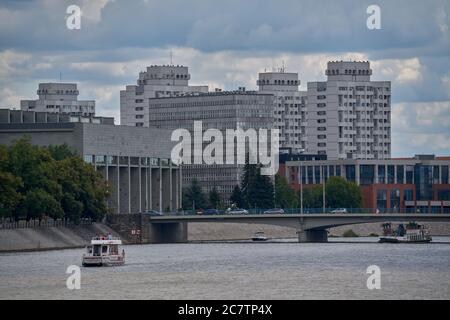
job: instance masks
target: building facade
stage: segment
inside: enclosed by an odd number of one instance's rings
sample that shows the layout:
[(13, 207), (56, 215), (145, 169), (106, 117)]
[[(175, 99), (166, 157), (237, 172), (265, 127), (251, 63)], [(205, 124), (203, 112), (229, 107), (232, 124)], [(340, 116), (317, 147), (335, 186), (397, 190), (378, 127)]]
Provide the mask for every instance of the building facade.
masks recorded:
[(108, 201), (108, 206), (113, 213), (137, 213), (149, 210), (174, 211), (181, 207), (181, 168), (173, 164), (169, 157), (174, 143), (170, 141), (170, 131), (152, 128), (140, 128), (114, 125), (112, 118), (96, 118), (97, 120), (90, 118), (80, 118), (78, 122), (68, 121), (63, 117), (56, 117), (51, 113), (46, 114), (23, 111), (0, 110), (0, 144), (8, 145), (25, 135), (31, 138), (31, 143), (42, 146), (66, 144), (87, 162), (92, 164), (103, 176), (111, 188), (111, 195)]
[(75, 83), (40, 83), (37, 92), (38, 96), (38, 100), (22, 100), (20, 103), (21, 110), (26, 111), (30, 111), (54, 113), (69, 114), (75, 116), (95, 116), (95, 100), (78, 100), (79, 92)]
[(319, 185), (330, 176), (339, 176), (360, 186), (363, 194), (363, 208), (378, 209), (382, 212), (398, 212), (402, 211), (415, 212), (450, 212), (450, 157), (436, 157), (432, 155), (418, 155), (412, 158), (374, 160), (326, 160), (304, 161), (288, 161), (280, 165), (280, 174), (284, 175), (292, 187), (299, 190), (301, 184), (305, 187)]
[[(274, 123), (273, 112), (273, 95), (263, 94), (256, 92), (247, 92), (241, 89), (241, 91), (208, 93), (182, 96), (150, 99), (149, 126), (174, 130), (182, 128), (187, 129), (193, 138), (194, 121), (202, 121), (202, 132), (211, 129), (216, 129), (221, 132), (225, 143), (226, 130), (231, 129), (235, 130), (239, 128), (243, 130), (252, 129), (257, 130), (261, 128), (271, 129)], [(243, 164), (197, 164), (183, 165), (183, 185), (190, 185), (193, 180), (197, 180), (205, 192), (209, 192), (215, 187), (226, 202), (229, 198), (234, 187), (240, 184)], [(203, 148), (208, 143), (203, 141)]]
[(323, 82), (309, 82), (307, 92), (307, 108), (308, 112), (307, 129), (308, 152), (315, 154), (327, 154), (328, 159), (389, 159), (391, 155), (391, 83), (387, 81), (371, 81), (372, 70), (368, 61), (362, 62), (328, 62), (328, 66), (326, 71), (327, 81)]
[(297, 73), (287, 73), (282, 70), (279, 72), (269, 72), (259, 73), (257, 83), (259, 92), (274, 95), (274, 127), (280, 129), (280, 147), (289, 148), (294, 152), (306, 151), (307, 147), (307, 113), (306, 106), (307, 92), (299, 91), (300, 81)]
[(120, 105), (121, 125), (144, 127), (149, 127), (149, 99), (165, 97), (174, 97), (188, 93), (208, 93), (208, 86), (189, 86), (190, 75), (188, 71), (188, 67), (171, 65), (163, 66), (158, 66), (154, 65), (147, 68), (146, 72), (139, 72), (139, 78), (136, 85), (128, 85), (125, 90), (120, 91)]

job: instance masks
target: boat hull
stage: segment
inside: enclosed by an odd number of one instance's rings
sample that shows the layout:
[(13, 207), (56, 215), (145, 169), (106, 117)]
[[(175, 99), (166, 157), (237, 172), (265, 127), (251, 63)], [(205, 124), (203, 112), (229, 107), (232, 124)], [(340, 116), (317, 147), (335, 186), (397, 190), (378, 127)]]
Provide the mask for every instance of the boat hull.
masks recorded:
[(432, 238), (417, 239), (417, 240), (404, 239), (399, 237), (380, 237), (379, 241), (377, 242), (382, 243), (430, 243), (432, 240)]
[(121, 266), (125, 264), (125, 260), (122, 256), (118, 256), (116, 257), (83, 257), (82, 262), (82, 266), (85, 267), (96, 267), (107, 266), (105, 267), (112, 266)]

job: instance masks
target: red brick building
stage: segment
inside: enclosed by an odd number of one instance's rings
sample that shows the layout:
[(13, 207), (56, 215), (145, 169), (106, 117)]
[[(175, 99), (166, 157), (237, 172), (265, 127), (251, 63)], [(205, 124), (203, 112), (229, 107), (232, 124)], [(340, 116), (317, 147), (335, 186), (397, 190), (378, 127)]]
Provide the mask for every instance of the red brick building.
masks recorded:
[(320, 160), (302, 161), (294, 160), (281, 161), (279, 174), (285, 176), (292, 187), (299, 190), (301, 185), (305, 188), (322, 184), (323, 180), (331, 176), (340, 176), (359, 185), (362, 191), (364, 208), (372, 208), (376, 210), (394, 212), (396, 211), (450, 213), (450, 185), (449, 181), (450, 171), (450, 157), (436, 157), (432, 155), (417, 155), (412, 158), (396, 158), (385, 160)]

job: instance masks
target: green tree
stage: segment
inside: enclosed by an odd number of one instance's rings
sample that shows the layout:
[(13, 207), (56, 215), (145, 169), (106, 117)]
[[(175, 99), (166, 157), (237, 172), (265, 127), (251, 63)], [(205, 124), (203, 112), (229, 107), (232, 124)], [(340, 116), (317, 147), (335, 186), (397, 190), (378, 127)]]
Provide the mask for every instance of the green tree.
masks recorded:
[(327, 207), (334, 208), (362, 208), (362, 195), (360, 187), (356, 183), (348, 181), (341, 177), (330, 177), (326, 184), (326, 201)]
[(207, 204), (206, 197), (196, 179), (194, 179), (191, 184), (192, 185), (184, 189), (183, 202), (183, 208), (185, 209), (189, 209), (206, 208)]
[(64, 145), (50, 145), (48, 148), (49, 152), (53, 159), (58, 161), (61, 160), (71, 157), (75, 156), (74, 152), (69, 148), (67, 144), (62, 144)]
[(74, 154), (67, 145), (44, 147), (33, 146), (27, 136), (14, 142), (10, 148), (1, 147), (0, 152), (0, 210), (3, 215), (14, 215), (17, 220), (21, 217), (34, 218), (40, 218), (46, 215), (56, 218), (64, 216), (76, 222), (83, 217), (89, 217), (95, 220), (100, 220), (107, 211), (106, 200), (110, 193), (106, 182), (100, 173), (95, 171), (93, 166), (84, 162), (82, 158)]
[(4, 146), (0, 145), (0, 217), (11, 217), (13, 212), (18, 204), (22, 199), (22, 195), (17, 190), (22, 186), (22, 182), (20, 178), (15, 176), (9, 172), (7, 172), (9, 166), (9, 162), (8, 149)]
[(239, 186), (237, 184), (234, 188), (229, 200), (239, 208), (244, 208), (246, 205), (242, 192)]
[[(312, 187), (304, 188), (303, 191), (303, 207), (306, 208), (322, 208), (323, 204), (322, 191), (322, 187), (318, 186), (314, 186)], [(299, 195), (299, 202), (301, 201), (300, 198), (300, 192)]]
[(274, 205), (274, 187), (272, 181), (270, 177), (265, 175), (261, 175), (261, 165), (254, 164), (250, 164), (247, 157), (245, 166), (244, 166), (242, 179), (241, 184), (241, 189), (244, 201), (245, 208), (272, 208)]
[(275, 206), (283, 208), (296, 208), (298, 205), (298, 199), (295, 190), (292, 189), (287, 182), (286, 178), (277, 174), (275, 177)]
[(221, 198), (218, 192), (216, 187), (213, 187), (213, 188), (209, 193), (208, 197), (209, 203), (212, 208), (219, 208), (221, 202)]
[(28, 191), (25, 195), (24, 200), (20, 203), (19, 208), (22, 214), (26, 216), (27, 219), (33, 219), (37, 218), (40, 219), (46, 216), (53, 218), (62, 218), (64, 214), (63, 210), (59, 202), (50, 194), (42, 189), (38, 188)]

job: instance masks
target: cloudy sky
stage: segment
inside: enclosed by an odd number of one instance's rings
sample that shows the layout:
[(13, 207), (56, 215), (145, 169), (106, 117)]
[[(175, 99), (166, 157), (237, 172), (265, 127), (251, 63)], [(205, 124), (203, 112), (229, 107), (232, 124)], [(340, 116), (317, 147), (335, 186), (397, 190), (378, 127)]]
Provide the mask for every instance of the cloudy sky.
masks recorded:
[[(364, 0), (166, 0), (0, 0), (0, 108), (19, 107), (20, 99), (35, 99), (38, 82), (59, 81), (60, 71), (64, 81), (79, 83), (80, 99), (96, 99), (98, 115), (115, 116), (119, 122), (119, 92), (127, 84), (135, 84), (139, 71), (152, 64), (169, 64), (172, 50), (174, 63), (190, 66), (191, 84), (207, 84), (212, 88), (234, 89), (240, 86), (255, 89), (257, 72), (281, 67), (283, 60), (287, 71), (299, 72), (303, 90), (307, 82), (325, 80), (324, 72), (327, 60), (370, 60), (373, 70), (373, 80), (392, 80), (393, 156), (409, 156), (419, 153), (450, 154), (450, 0), (390, 0), (386, 1)], [(66, 28), (67, 7), (74, 4), (82, 8), (81, 30), (70, 30)], [(381, 30), (369, 30), (366, 25), (367, 7), (375, 3), (381, 7)]]

